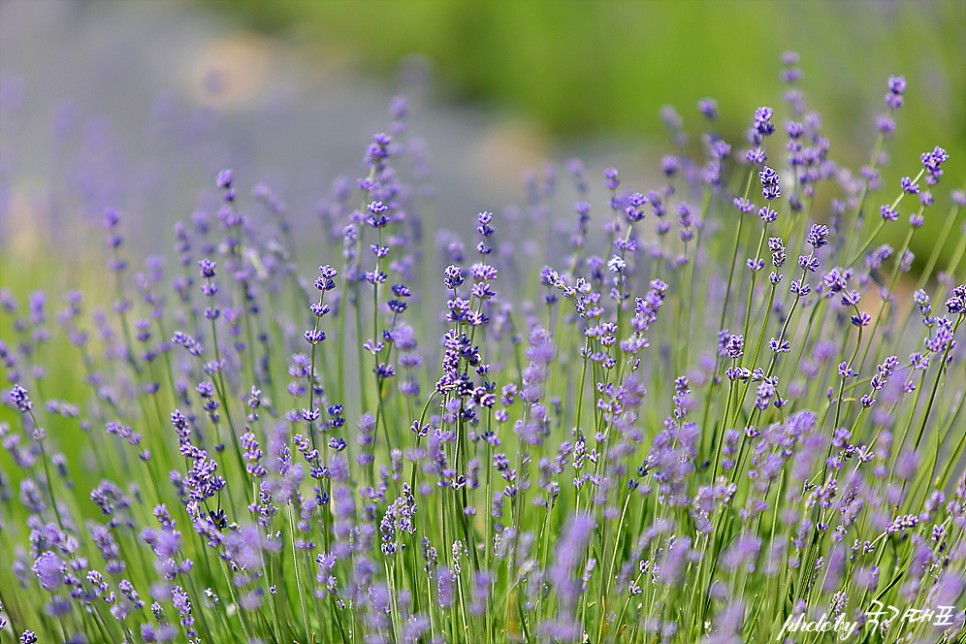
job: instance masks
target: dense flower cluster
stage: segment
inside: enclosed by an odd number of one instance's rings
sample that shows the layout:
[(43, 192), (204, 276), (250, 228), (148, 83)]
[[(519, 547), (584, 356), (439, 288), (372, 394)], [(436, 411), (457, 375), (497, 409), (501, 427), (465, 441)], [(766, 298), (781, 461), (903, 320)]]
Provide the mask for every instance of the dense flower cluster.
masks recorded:
[[(744, 142), (723, 140), (713, 99), (698, 102), (705, 131), (699, 156), (689, 156), (682, 116), (665, 110), (676, 150), (659, 162), (660, 186), (631, 189), (615, 168), (595, 182), (577, 160), (529, 179), (526, 206), (476, 214), (472, 245), (445, 231), (425, 244), (426, 164), (421, 141), (408, 135), (406, 100), (393, 100), (389, 133), (372, 137), (356, 182), (341, 182), (319, 210), (325, 230), (309, 247), (319, 270), (299, 266), (283, 200), (264, 183), (250, 191), (229, 169), (218, 173), (216, 209), (175, 225), (173, 256), (136, 261), (123, 241), (138, 228), (104, 203), (112, 303), (56, 284), (6, 285), (0, 292), (0, 383), (0, 640), (94, 642), (659, 642), (818, 641), (782, 628), (794, 619), (849, 621), (871, 641), (952, 641), (963, 627), (966, 596), (966, 355), (964, 351), (966, 237), (958, 216), (966, 195), (944, 191), (944, 148), (895, 162), (912, 175), (886, 186), (879, 175), (907, 85), (891, 77), (870, 163), (854, 173), (833, 159), (819, 119), (804, 103), (796, 55), (787, 54), (782, 77), (789, 85), (784, 106), (755, 109)], [(942, 219), (942, 237), (924, 262), (912, 256), (911, 239), (928, 217)], [(906, 610), (943, 610), (944, 619), (867, 619), (873, 602)], [(575, 221), (561, 229), (557, 207), (572, 196)], [(885, 226), (903, 230), (899, 248), (882, 241)], [(950, 214), (935, 214), (934, 202), (951, 201)]]

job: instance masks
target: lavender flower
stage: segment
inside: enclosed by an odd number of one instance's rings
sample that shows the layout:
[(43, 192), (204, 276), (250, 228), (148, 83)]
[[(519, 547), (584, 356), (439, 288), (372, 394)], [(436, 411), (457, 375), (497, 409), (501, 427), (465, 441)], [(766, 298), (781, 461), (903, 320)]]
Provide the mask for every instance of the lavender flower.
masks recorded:
[[(433, 212), (425, 151), (404, 98), (390, 103), (388, 133), (373, 136), (360, 163), (324, 197), (260, 184), (243, 190), (241, 175), (224, 169), (190, 221), (174, 226), (173, 276), (161, 257), (129, 272), (119, 212), (105, 211), (114, 316), (93, 309), (52, 271), (36, 271), (37, 287), (0, 287), (0, 374), (7, 411), (0, 415), (0, 555), (16, 599), (0, 617), (0, 631), (21, 633), (24, 641), (484, 641), (769, 641), (781, 626), (826, 615), (856, 622), (862, 638), (952, 639), (963, 623), (958, 613), (936, 626), (925, 619), (871, 623), (872, 598), (907, 615), (925, 606), (954, 606), (962, 595), (966, 491), (958, 408), (962, 406), (966, 285), (957, 285), (963, 251), (955, 216), (966, 197), (939, 184), (951, 156), (940, 146), (909, 160), (888, 147), (907, 89), (902, 77), (889, 78), (886, 115), (869, 166), (851, 169), (838, 159), (802, 86), (797, 54), (782, 56), (783, 109), (758, 108), (740, 155), (718, 129), (718, 103), (700, 100), (699, 145), (677, 110), (661, 110), (676, 147), (652, 162), (661, 181), (649, 187), (632, 173), (604, 170), (601, 208), (579, 161), (528, 174), (525, 205), (500, 211)], [(148, 211), (167, 201), (118, 166), (110, 197)], [(918, 228), (946, 201), (952, 201), (942, 244), (922, 257)], [(908, 211), (909, 234), (885, 241), (879, 231)], [(51, 181), (51, 198), (73, 208), (69, 182)], [(102, 191), (91, 189), (82, 206), (97, 213)], [(83, 149), (91, 173), (108, 156)], [(204, 136), (178, 135), (178, 151)], [(470, 229), (472, 242), (441, 225)], [(82, 249), (88, 233), (72, 225)], [(899, 195), (875, 195), (890, 184)]]
[(44, 590), (53, 591), (60, 587), (64, 582), (64, 576), (66, 572), (66, 567), (63, 561), (55, 554), (49, 551), (41, 554), (34, 563), (33, 570)]

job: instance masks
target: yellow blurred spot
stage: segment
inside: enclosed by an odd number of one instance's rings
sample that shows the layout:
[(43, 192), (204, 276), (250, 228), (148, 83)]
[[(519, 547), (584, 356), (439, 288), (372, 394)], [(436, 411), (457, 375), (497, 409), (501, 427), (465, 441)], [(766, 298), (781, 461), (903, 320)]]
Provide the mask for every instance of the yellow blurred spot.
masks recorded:
[(190, 72), (190, 92), (193, 99), (200, 104), (217, 108), (230, 108), (242, 106), (256, 99), (265, 88), (270, 76), (270, 72), (276, 65), (276, 56), (270, 40), (253, 34), (240, 32), (211, 41), (195, 59)]

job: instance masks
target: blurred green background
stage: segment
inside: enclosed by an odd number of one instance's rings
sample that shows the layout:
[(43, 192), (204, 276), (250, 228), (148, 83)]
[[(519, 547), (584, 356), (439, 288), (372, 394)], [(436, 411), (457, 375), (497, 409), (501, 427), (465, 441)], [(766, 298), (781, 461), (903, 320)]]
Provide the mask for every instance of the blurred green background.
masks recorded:
[(900, 176), (916, 174), (920, 152), (942, 144), (952, 156), (931, 218), (916, 250), (921, 258), (947, 209), (949, 191), (963, 186), (966, 163), (966, 1), (874, 2), (665, 1), (590, 2), (567, 0), (515, 1), (476, 0), (396, 2), (376, 0), (265, 3), (258, 0), (237, 0), (231, 4), (213, 3), (215, 9), (249, 27), (273, 33), (304, 46), (307, 55), (320, 61), (338, 57), (356, 69), (390, 78), (408, 54), (423, 54), (432, 62), (437, 96), (452, 102), (482, 104), (523, 119), (558, 142), (596, 136), (635, 136), (647, 140), (664, 135), (658, 112), (666, 104), (675, 105), (692, 129), (698, 127), (694, 104), (703, 96), (718, 99), (723, 131), (732, 142), (741, 137), (757, 105), (781, 106), (780, 54), (787, 50), (800, 52), (807, 106), (821, 113), (834, 158), (855, 167), (866, 161), (874, 139), (873, 118), (884, 109), (885, 81), (890, 74), (904, 74), (910, 85), (894, 139), (888, 147), (893, 161), (883, 174), (889, 196)]
[(508, 2), (487, 0), (393, 2), (380, 0), (264, 3), (258, 0), (235, 0), (227, 12), (248, 24), (316, 47), (315, 54), (324, 57), (336, 48), (365, 70), (393, 74), (406, 54), (423, 53), (433, 62), (444, 97), (510, 109), (530, 117), (556, 136), (619, 132), (648, 133), (659, 127), (658, 108), (670, 103), (689, 116), (697, 99), (708, 96), (718, 99), (725, 124), (738, 132), (747, 125), (752, 110), (764, 101), (779, 102), (782, 89), (778, 76), (780, 54), (788, 49), (801, 53), (808, 102), (822, 112), (832, 132), (863, 128), (844, 139), (858, 144), (873, 138), (869, 118), (881, 108), (887, 75), (906, 74), (910, 88), (898, 138), (936, 141), (961, 146), (966, 138), (966, 4), (960, 0), (944, 2), (773, 2), (645, 1), (597, 2), (558, 0)]

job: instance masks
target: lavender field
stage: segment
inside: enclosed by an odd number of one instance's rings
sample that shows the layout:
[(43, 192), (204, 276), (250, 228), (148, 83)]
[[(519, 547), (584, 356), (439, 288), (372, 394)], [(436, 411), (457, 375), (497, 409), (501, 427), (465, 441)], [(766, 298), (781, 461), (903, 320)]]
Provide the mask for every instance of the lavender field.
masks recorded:
[[(918, 140), (902, 109), (921, 85), (918, 77), (884, 76), (861, 109), (875, 114), (848, 143), (828, 139), (798, 53), (780, 51), (747, 74), (781, 78), (780, 95), (762, 95), (739, 137), (725, 132), (713, 97), (661, 111), (668, 142), (622, 171), (601, 152), (534, 165), (513, 192), (471, 149), (506, 151), (503, 173), (532, 157), (516, 148), (488, 147), (487, 118), (434, 105), (419, 63), (402, 70), (398, 94), (340, 75), (344, 99), (288, 94), (308, 78), (294, 73), (257, 104), (230, 105), (238, 88), (216, 74), (202, 75), (197, 104), (136, 87), (120, 117), (103, 101), (57, 103), (41, 136), (27, 82), (5, 68), (0, 82), (0, 642), (683, 642), (963, 642), (966, 617), (966, 183), (945, 170), (966, 148), (962, 140)], [(81, 14), (33, 14), (15, 5), (17, 18), (69, 25)], [(317, 156), (304, 157), (312, 120), (326, 120)], [(848, 164), (837, 152), (869, 141), (863, 164)], [(921, 251), (926, 222), (940, 233)], [(897, 139), (921, 154), (892, 155)], [(298, 105), (323, 104), (325, 118)]]

